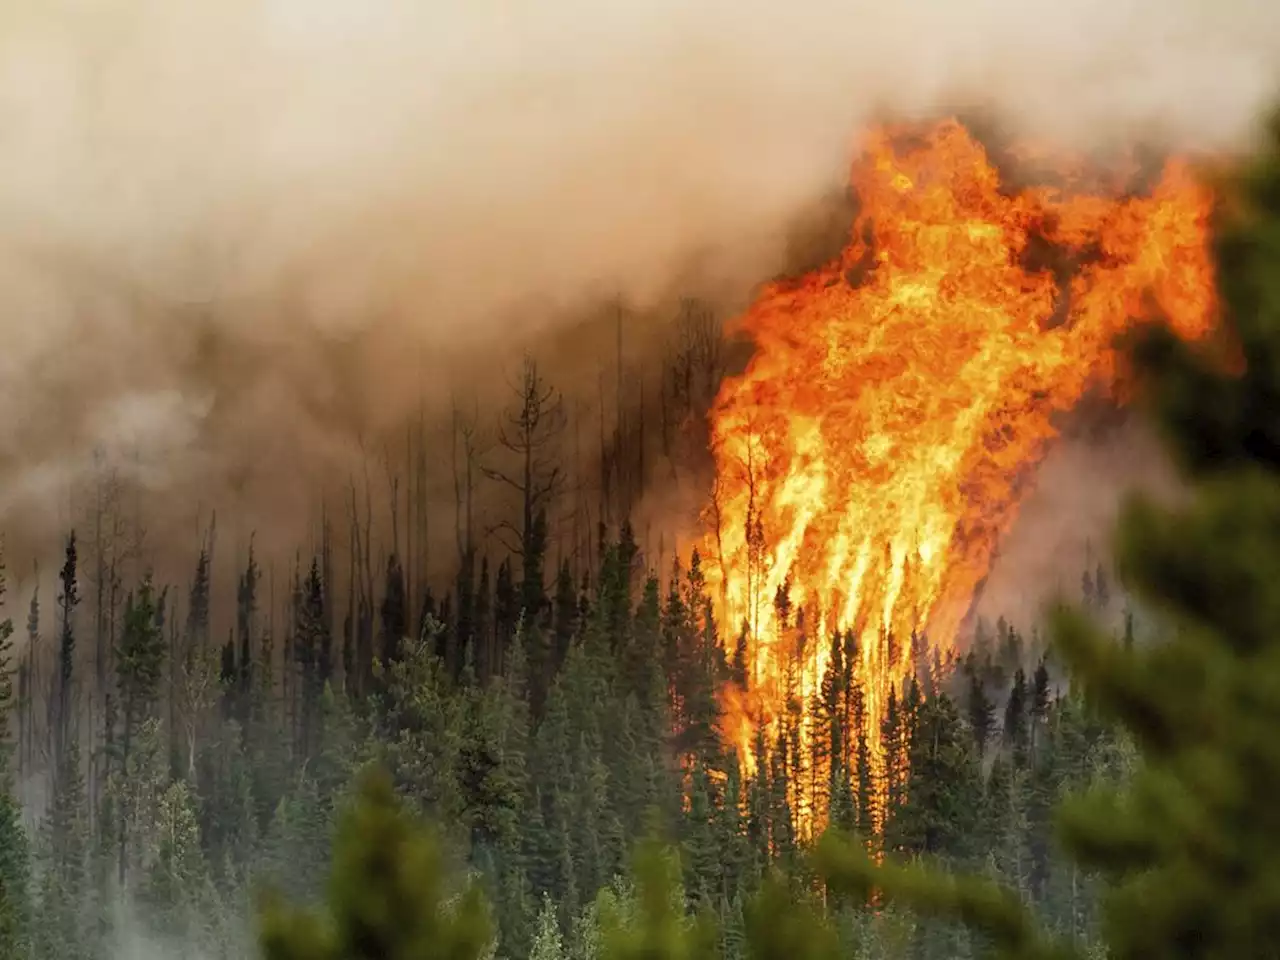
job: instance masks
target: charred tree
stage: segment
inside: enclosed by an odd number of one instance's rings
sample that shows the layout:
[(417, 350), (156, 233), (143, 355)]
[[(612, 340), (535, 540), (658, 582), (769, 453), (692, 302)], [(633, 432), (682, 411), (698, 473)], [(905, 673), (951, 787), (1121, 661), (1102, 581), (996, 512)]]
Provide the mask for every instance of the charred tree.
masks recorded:
[(516, 399), (506, 412), (499, 429), (498, 442), (514, 462), (511, 468), (484, 466), (484, 475), (517, 493), (521, 506), (519, 526), (504, 521), (498, 527), (515, 534), (519, 540), (514, 550), (521, 558), (520, 602), (528, 624), (539, 622), (547, 605), (543, 572), (548, 536), (548, 517), (564, 479), (560, 443), (566, 423), (563, 401), (558, 391), (546, 382), (533, 358), (525, 357), (520, 381), (513, 385)]

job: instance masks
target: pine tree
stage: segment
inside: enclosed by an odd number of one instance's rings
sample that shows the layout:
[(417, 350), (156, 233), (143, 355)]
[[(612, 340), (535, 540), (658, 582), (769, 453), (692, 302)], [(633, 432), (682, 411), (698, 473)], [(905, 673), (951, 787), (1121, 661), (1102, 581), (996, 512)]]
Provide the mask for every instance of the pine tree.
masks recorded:
[(632, 871), (637, 885), (634, 917), (612, 897), (601, 904), (601, 960), (709, 960), (714, 954), (719, 937), (715, 924), (705, 912), (691, 921), (684, 911), (684, 894), (679, 881), (680, 871), (678, 859), (655, 843), (646, 843), (637, 850)]
[(528, 960), (566, 960), (566, 953), (556, 909), (549, 896), (544, 894), (542, 907), (539, 913)]
[(56, 778), (69, 773), (72, 766), (68, 757), (71, 745), (78, 731), (75, 722), (73, 689), (76, 640), (73, 614), (79, 602), (77, 574), (77, 544), (74, 530), (67, 540), (64, 556), (64, 562), (59, 575), (61, 591), (58, 597), (59, 611), (59, 640), (57, 668), (49, 701), (49, 729), (52, 742), (52, 764)]
[(161, 609), (156, 600), (152, 580), (147, 576), (136, 593), (127, 596), (119, 646), (116, 654), (118, 695), (123, 713), (123, 726), (120, 739), (120, 768), (125, 779), (118, 815), (117, 836), (117, 879), (123, 889), (126, 882), (129, 819), (134, 813), (128, 802), (133, 793), (127, 788), (137, 772), (133, 750), (143, 724), (153, 717), (163, 675), (166, 650)]
[(314, 779), (301, 775), (293, 788), (277, 805), (264, 833), (261, 848), (252, 865), (254, 874), (272, 889), (293, 899), (311, 901), (319, 893), (330, 855), (330, 836), (333, 827), (331, 806), (325, 802)]
[(865, 698), (862, 686), (856, 680), (851, 696), (851, 711), (852, 725), (856, 738), (854, 775), (856, 788), (857, 829), (864, 837), (872, 837), (877, 829), (882, 825), (884, 812), (878, 804), (879, 796), (876, 790), (870, 744), (867, 736)]
[(995, 728), (995, 705), (987, 695), (981, 678), (975, 670), (968, 670), (967, 710), (969, 725), (978, 755), (983, 755), (990, 741)]
[(1010, 689), (1006, 703), (1003, 731), (1004, 746), (1011, 752), (1015, 765), (1022, 767), (1027, 764), (1029, 741), (1029, 690), (1024, 672), (1020, 666), (1014, 673), (1013, 683)]
[(883, 771), (876, 791), (884, 804), (882, 824), (885, 834), (890, 835), (892, 822), (904, 802), (908, 771), (908, 758), (907, 751), (909, 730), (908, 721), (899, 700), (896, 687), (891, 686), (881, 726), (881, 748), (883, 752)]
[(91, 939), (96, 933), (84, 907), (91, 903), (88, 865), (89, 837), (86, 819), (87, 804), (78, 741), (72, 738), (64, 748), (53, 779), (54, 790), (39, 838), (40, 854), (39, 906), (33, 925), (36, 952), (40, 957), (55, 960), (89, 957)]
[(243, 728), (247, 725), (254, 684), (254, 660), (255, 652), (253, 646), (257, 631), (258, 591), (261, 578), (261, 571), (257, 563), (253, 542), (251, 538), (245, 569), (237, 585), (236, 633), (238, 641), (238, 662), (237, 685), (240, 710), (238, 718)]
[(318, 558), (313, 558), (308, 575), (302, 587), (295, 610), (294, 637), (294, 654), (300, 669), (301, 685), (299, 692), (300, 719), (299, 736), (299, 754), (310, 757), (319, 745), (316, 718), (321, 695), (332, 674), (332, 638), (327, 626), (325, 592)]
[(470, 886), (452, 906), (439, 840), (412, 821), (397, 800), (389, 776), (370, 775), (363, 782), (357, 803), (342, 819), (335, 842), (333, 870), (328, 885), (327, 912), (319, 915), (287, 907), (274, 897), (264, 908), (261, 939), (265, 960), (351, 960), (355, 958), (394, 958), (406, 960), (480, 960), (491, 938), (487, 911), (476, 888)]
[(153, 827), (154, 852), (146, 869), (146, 877), (140, 897), (152, 929), (179, 942), (192, 936), (206, 880), (206, 870), (200, 843), (200, 834), (194, 799), (185, 780), (174, 780), (158, 798)]
[(685, 868), (684, 887), (695, 902), (708, 906), (717, 903), (726, 891), (721, 872), (721, 852), (715, 827), (715, 813), (716, 805), (707, 771), (701, 763), (695, 762), (689, 789), (689, 809), (685, 817), (682, 840), (683, 864)]
[(924, 702), (914, 714), (909, 739), (909, 772), (904, 799), (886, 830), (885, 842), (888, 847), (913, 855), (946, 856), (956, 858), (965, 855), (976, 825), (976, 817), (981, 801), (980, 772), (957, 710), (946, 694)]

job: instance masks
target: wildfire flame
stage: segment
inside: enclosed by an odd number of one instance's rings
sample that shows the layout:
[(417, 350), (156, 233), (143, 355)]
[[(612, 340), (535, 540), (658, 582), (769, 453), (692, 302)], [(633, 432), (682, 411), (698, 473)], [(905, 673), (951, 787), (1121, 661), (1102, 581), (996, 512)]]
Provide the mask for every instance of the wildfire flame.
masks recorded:
[[(718, 477), (708, 544), (729, 636), (745, 623), (747, 681), (724, 695), (725, 733), (753, 769), (758, 735), (771, 744), (788, 703), (810, 704), (826, 670), (832, 630), (852, 631), (857, 641), (853, 671), (864, 696), (863, 725), (876, 756), (888, 691), (913, 671), (911, 635), (926, 630), (930, 644), (950, 649), (1002, 534), (1016, 515), (1020, 482), (1055, 435), (1054, 415), (1072, 408), (1092, 385), (1115, 385), (1114, 337), (1154, 305), (1184, 337), (1208, 332), (1215, 308), (1207, 242), (1211, 197), (1182, 162), (1168, 162), (1154, 188), (1143, 197), (1057, 186), (1008, 191), (983, 147), (960, 123), (948, 120), (904, 142), (900, 129), (871, 133), (851, 177), (861, 208), (841, 257), (801, 279), (771, 284), (735, 325), (757, 348), (745, 373), (724, 383), (710, 417)], [(801, 739), (812, 735), (806, 706)]]

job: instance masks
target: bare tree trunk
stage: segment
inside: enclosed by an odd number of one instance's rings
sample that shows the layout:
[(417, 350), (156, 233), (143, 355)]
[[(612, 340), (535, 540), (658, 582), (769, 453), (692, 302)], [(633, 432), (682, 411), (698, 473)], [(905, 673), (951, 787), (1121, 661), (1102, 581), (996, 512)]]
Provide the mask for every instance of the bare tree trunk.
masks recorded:
[(390, 516), (392, 532), (392, 545), (391, 549), (392, 555), (400, 557), (399, 546), (399, 475), (393, 472), (390, 461), (390, 455), (388, 451), (386, 468), (390, 509)]
[(352, 652), (351, 658), (354, 676), (345, 678), (348, 689), (353, 691), (358, 697), (367, 694), (366, 684), (371, 664), (369, 658), (371, 652), (364, 649), (360, 627), (360, 621), (362, 614), (356, 576), (356, 555), (359, 539), (358, 523), (354, 510), (349, 518), (351, 547), (348, 551), (348, 622), (344, 631), (344, 642), (349, 645)]
[(638, 383), (638, 401), (637, 472), (635, 479), (635, 488), (637, 492), (644, 489), (646, 478), (646, 434), (645, 385), (643, 375), (640, 375)]
[(431, 564), (430, 516), (426, 442), (427, 437), (425, 411), (420, 405), (418, 432), (418, 486), (417, 493), (419, 558), (417, 567), (418, 571), (419, 589), (408, 607), (411, 616), (423, 605), (428, 582), (432, 573)]
[(402, 562), (405, 579), (406, 610), (414, 610), (413, 603), (415, 582), (414, 577), (417, 571), (415, 533), (416, 535), (416, 504), (415, 495), (418, 481), (417, 466), (414, 454), (413, 425), (408, 425), (405, 434), (405, 470), (406, 474), (405, 525), (406, 542)]
[(732, 624), (732, 613), (728, 606), (728, 577), (729, 573), (724, 555), (723, 536), (723, 518), (720, 479), (717, 473), (712, 489), (711, 505), (717, 554), (717, 562), (720, 572), (721, 609), (725, 618)]
[(609, 477), (610, 465), (607, 447), (605, 421), (604, 370), (601, 369), (598, 380), (599, 394), (599, 466), (600, 487), (599, 518), (601, 524), (607, 524), (609, 520), (610, 481)]
[(620, 301), (616, 309), (616, 359), (614, 446), (614, 456), (618, 467), (616, 479), (619, 504), (618, 516), (620, 520), (626, 517), (628, 510), (629, 488), (628, 479), (624, 474), (622, 451), (622, 441), (624, 425), (623, 376), (623, 309)]
[[(321, 574), (324, 586), (322, 595), (323, 601), (323, 616), (325, 628), (331, 641), (334, 635), (334, 613), (336, 598), (333, 590), (332, 547), (331, 525), (327, 512), (327, 505), (325, 505), (322, 514), (321, 559)], [(332, 660), (332, 648), (329, 652), (329, 662), (326, 666), (331, 680), (336, 674)]]
[(368, 460), (366, 455), (364, 459), (364, 475), (365, 517), (363, 541), (364, 545), (364, 569), (366, 594), (371, 600), (376, 594), (372, 561), (371, 543), (372, 537), (372, 499), (371, 484), (368, 471)]

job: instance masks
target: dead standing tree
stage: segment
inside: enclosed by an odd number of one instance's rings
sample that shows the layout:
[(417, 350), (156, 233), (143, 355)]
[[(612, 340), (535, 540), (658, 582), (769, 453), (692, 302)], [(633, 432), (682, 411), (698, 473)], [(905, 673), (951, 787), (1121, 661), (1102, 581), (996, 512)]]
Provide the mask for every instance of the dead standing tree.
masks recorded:
[(464, 413), (455, 397), (452, 407), (451, 428), (451, 466), (455, 503), (455, 538), (459, 565), (470, 564), (474, 558), (475, 475), (480, 469), (480, 458), (490, 449), (490, 443), (478, 432), (479, 410), (475, 404), (470, 414)]
[(515, 491), (521, 499), (521, 513), (519, 527), (505, 520), (497, 524), (495, 530), (516, 535), (519, 544), (507, 544), (522, 557), (521, 601), (528, 622), (534, 622), (541, 615), (545, 600), (543, 571), (548, 535), (548, 515), (555, 502), (564, 478), (562, 437), (568, 423), (562, 396), (542, 376), (535, 360), (526, 356), (519, 381), (511, 385), (516, 398), (505, 412), (498, 430), (498, 444), (515, 460), (510, 470), (485, 465), (482, 469), (485, 476)]

